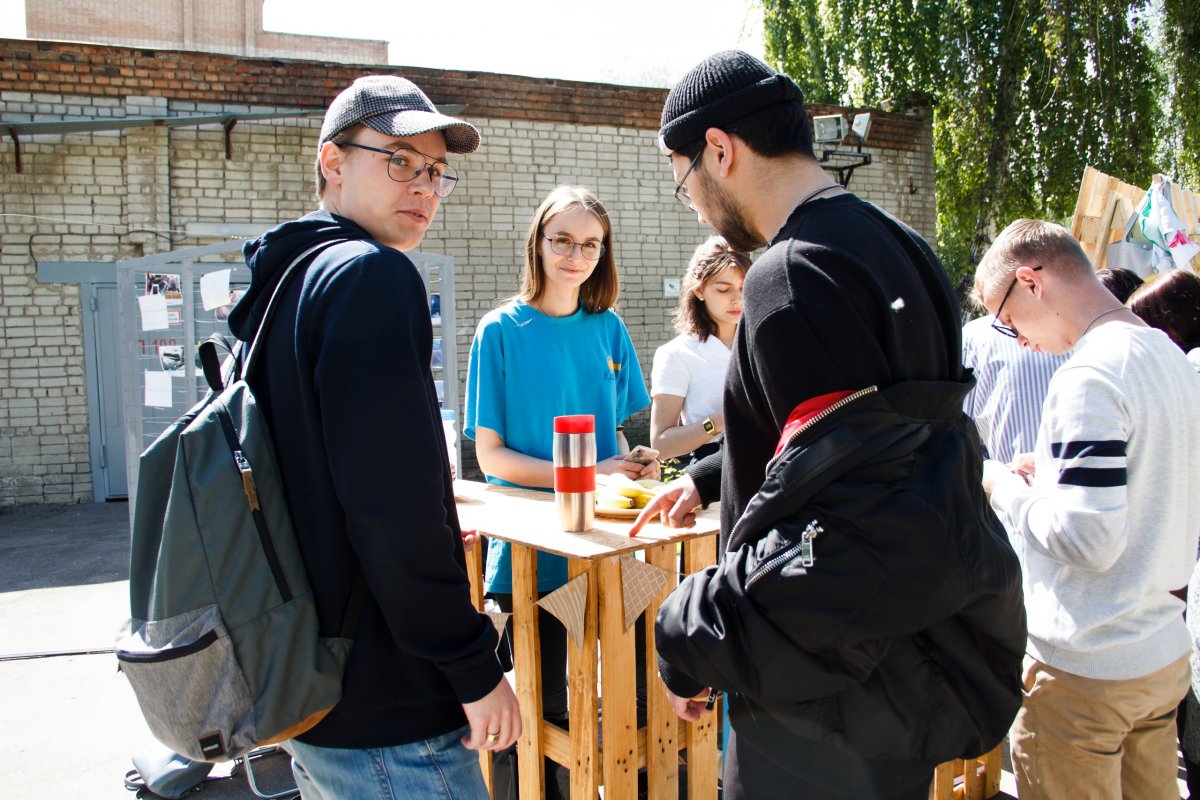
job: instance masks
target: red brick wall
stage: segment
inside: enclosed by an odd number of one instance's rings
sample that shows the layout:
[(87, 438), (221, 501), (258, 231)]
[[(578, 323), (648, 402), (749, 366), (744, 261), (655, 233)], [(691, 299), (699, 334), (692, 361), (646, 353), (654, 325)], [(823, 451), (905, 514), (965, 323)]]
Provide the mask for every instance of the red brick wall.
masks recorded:
[[(96, 95), (117, 98), (132, 95), (151, 95), (186, 101), (320, 109), (357, 76), (388, 71), (411, 78), (438, 104), (464, 104), (470, 117), (528, 120), (657, 129), (666, 90), (454, 70), (440, 70), (412, 67), (358, 66), (294, 60), (250, 58), (202, 53), (43, 41), (0, 39), (0, 91)], [(872, 111), (871, 149), (910, 150), (918, 143), (929, 122), (919, 117)], [(813, 105), (812, 113), (838, 113), (836, 107)]]

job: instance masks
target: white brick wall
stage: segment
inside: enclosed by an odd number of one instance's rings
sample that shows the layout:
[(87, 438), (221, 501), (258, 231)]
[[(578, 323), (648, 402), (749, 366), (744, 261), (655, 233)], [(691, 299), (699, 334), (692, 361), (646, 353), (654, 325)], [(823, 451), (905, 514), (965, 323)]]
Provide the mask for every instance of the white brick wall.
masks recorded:
[[(227, 162), (222, 128), (140, 128), (123, 132), (23, 137), (23, 173), (15, 173), (12, 140), (0, 139), (0, 214), (0, 364), (0, 506), (44, 502), (80, 502), (92, 499), (88, 443), (88, 411), (78, 286), (37, 284), (35, 261), (115, 261), (209, 242), (178, 238), (188, 222), (255, 222), (266, 226), (302, 215), (315, 207), (311, 176), (319, 119), (241, 122), (232, 131), (232, 158)], [(662, 296), (663, 278), (679, 277), (695, 245), (709, 234), (686, 209), (671, 199), (672, 175), (656, 145), (655, 131), (473, 118), (483, 134), (483, 147), (460, 161), (460, 188), (445, 202), (421, 249), (454, 257), (460, 387), (473, 331), (481, 315), (518, 289), (523, 242), (533, 209), (558, 182), (580, 183), (595, 189), (610, 210), (622, 287), (620, 307), (647, 376), (655, 348), (671, 337), (670, 314), (677, 300)], [(934, 223), (932, 154), (927, 136), (915, 152), (876, 151), (874, 165), (856, 171), (850, 188), (904, 219), (932, 240)], [(209, 104), (169, 103), (158, 97), (129, 97), (120, 103), (98, 98), (7, 92), (0, 94), (0, 112), (13, 119), (210, 113), (229, 109)], [(648, 424), (645, 412), (630, 426), (636, 439)], [(171, 236), (129, 232), (125, 226), (154, 229)]]

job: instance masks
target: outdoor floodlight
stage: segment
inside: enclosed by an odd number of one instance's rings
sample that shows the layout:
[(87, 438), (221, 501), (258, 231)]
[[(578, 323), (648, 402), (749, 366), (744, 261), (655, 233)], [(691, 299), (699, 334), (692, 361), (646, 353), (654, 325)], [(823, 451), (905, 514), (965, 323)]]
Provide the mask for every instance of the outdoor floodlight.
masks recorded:
[(842, 115), (821, 115), (813, 117), (813, 137), (815, 143), (836, 143), (841, 142), (845, 135), (845, 120)]
[(868, 111), (854, 114), (850, 129), (856, 140), (856, 148), (852, 150), (836, 149), (846, 135), (846, 119), (841, 115), (826, 115), (813, 117), (813, 142), (825, 144), (820, 150), (819, 162), (826, 170), (836, 173), (839, 182), (843, 187), (847, 186), (855, 169), (872, 164), (872, 155), (868, 152), (863, 152), (863, 145), (869, 134), (871, 123), (871, 116)]
[(851, 131), (859, 141), (860, 145), (866, 140), (869, 134), (871, 123), (871, 115), (867, 112), (855, 114), (851, 126)]

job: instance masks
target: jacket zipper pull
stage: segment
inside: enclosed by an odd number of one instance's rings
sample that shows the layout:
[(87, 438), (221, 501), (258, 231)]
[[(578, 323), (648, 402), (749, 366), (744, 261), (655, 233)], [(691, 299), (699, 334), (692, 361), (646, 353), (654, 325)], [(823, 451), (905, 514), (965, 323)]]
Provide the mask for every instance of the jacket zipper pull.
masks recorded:
[(802, 534), (800, 552), (801, 565), (806, 568), (812, 567), (815, 562), (815, 558), (813, 550), (813, 541), (823, 530), (816, 520), (812, 520), (806, 527)]

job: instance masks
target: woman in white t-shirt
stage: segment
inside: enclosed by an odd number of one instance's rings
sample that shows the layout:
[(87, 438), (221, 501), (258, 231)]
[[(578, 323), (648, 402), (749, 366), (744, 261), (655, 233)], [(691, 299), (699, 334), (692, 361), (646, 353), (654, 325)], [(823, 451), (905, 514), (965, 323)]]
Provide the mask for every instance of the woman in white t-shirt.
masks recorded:
[(680, 335), (657, 349), (653, 361), (652, 376), (651, 446), (658, 450), (662, 459), (691, 455), (699, 459), (717, 450), (723, 433), (722, 405), (724, 380), (736, 327), (741, 314), (743, 281), (751, 262), (748, 254), (733, 249), (722, 237), (713, 236), (700, 245), (693, 254), (682, 282), (679, 306), (675, 314), (675, 327)]

